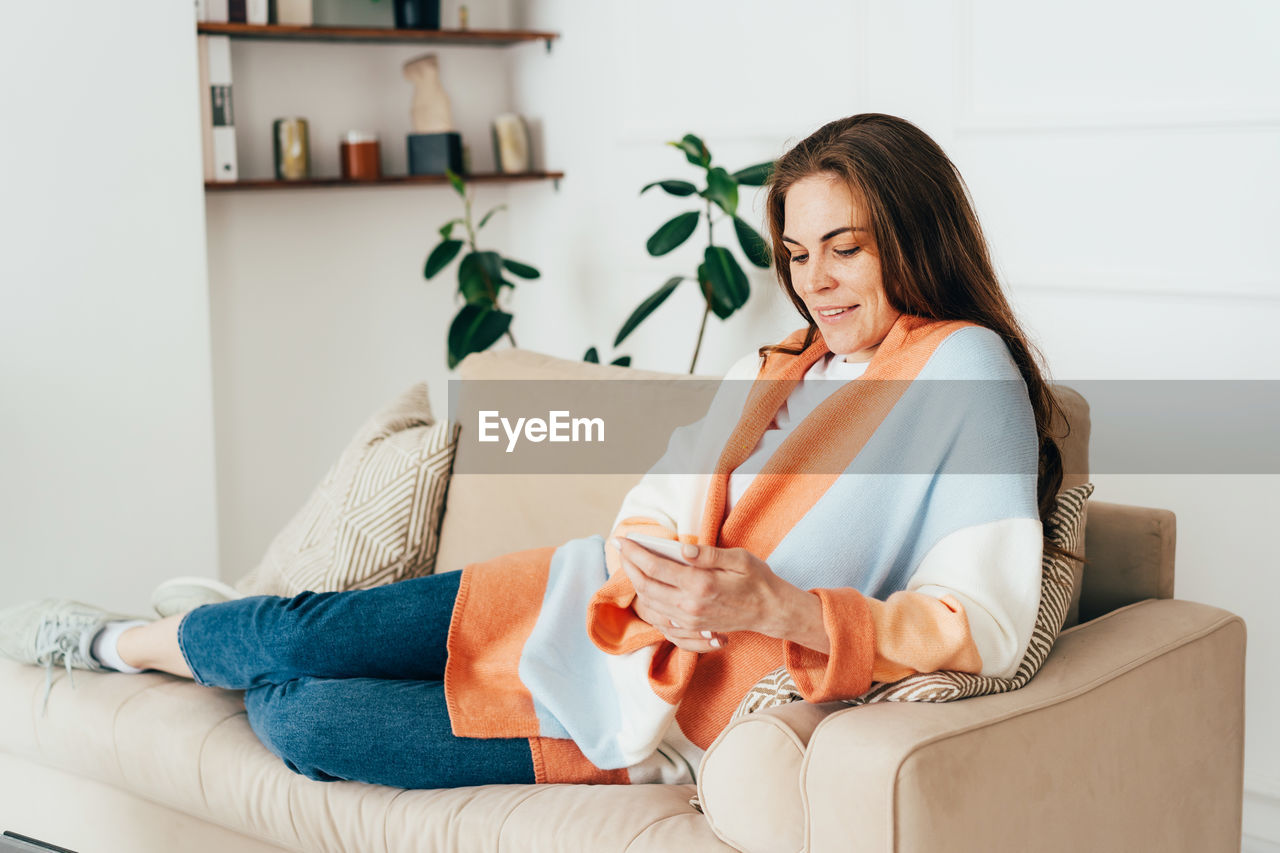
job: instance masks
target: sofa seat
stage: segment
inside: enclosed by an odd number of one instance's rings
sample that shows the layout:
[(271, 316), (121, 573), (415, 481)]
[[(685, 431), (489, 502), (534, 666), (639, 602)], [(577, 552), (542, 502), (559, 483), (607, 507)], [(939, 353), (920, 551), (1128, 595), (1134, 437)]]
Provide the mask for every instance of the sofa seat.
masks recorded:
[[(78, 826), (75, 787), (100, 782), (124, 794), (116, 810), (146, 821), (150, 804), (192, 819), (201, 827), (184, 835), (181, 819), (167, 832), (155, 832), (156, 850), (223, 850), (228, 838), (239, 849), (328, 851), (555, 850), (609, 851), (729, 850), (688, 803), (695, 786), (504, 786), (408, 791), (362, 783), (314, 781), (293, 773), (261, 744), (249, 727), (239, 692), (215, 690), (157, 672), (131, 676), (75, 671), (73, 688), (64, 671), (56, 675), (46, 717), (40, 714), (46, 674), (42, 669), (0, 660), (0, 684), (7, 700), (0, 704), (0, 754), (5, 758), (0, 827), (82, 851), (138, 850), (135, 839), (113, 838), (111, 829), (97, 822), (91, 830)], [(45, 789), (36, 803), (22, 804), (23, 775), (38, 774)], [(63, 774), (70, 794), (64, 801), (50, 800), (47, 788)], [(207, 834), (209, 824), (231, 832)]]

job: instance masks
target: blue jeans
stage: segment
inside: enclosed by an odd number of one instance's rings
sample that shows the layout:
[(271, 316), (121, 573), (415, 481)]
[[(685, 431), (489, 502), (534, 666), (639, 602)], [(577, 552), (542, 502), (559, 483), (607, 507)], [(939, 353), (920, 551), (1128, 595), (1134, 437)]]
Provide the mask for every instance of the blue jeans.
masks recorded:
[(536, 781), (529, 740), (525, 739), (461, 739), (452, 734), (443, 688), (447, 637), (461, 572), (447, 572), (366, 590), (300, 594), (294, 597), (258, 596), (199, 607), (184, 616), (178, 628), (179, 647), (198, 684), (243, 691), (250, 725), (261, 741), (293, 771), (318, 781), (353, 780), (404, 788), (437, 788)]

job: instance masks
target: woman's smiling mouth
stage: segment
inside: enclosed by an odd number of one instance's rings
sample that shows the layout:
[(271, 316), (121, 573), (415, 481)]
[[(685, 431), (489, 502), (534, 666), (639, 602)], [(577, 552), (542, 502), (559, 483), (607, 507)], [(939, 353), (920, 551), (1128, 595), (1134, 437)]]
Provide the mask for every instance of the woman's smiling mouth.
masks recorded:
[(826, 308), (822, 309), (817, 309), (815, 313), (819, 320), (826, 323), (834, 323), (850, 315), (860, 305), (854, 305), (850, 306)]

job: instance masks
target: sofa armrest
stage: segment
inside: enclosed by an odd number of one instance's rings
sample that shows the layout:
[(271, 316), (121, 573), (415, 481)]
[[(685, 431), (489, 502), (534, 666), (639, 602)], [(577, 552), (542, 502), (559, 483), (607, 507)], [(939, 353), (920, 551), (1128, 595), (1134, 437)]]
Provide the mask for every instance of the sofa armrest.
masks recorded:
[(1176, 539), (1176, 517), (1172, 511), (1091, 500), (1089, 504), (1085, 548), (1086, 560), (1080, 594), (1078, 621), (1082, 623), (1119, 608), (1148, 598), (1166, 599), (1174, 597), (1174, 566)]
[(865, 851), (1137, 850), (1240, 851), (1243, 763), (1245, 624), (1238, 616), (1211, 606), (1180, 600), (1145, 600), (1063, 632), (1039, 673), (1022, 690), (949, 703), (881, 703), (839, 711), (822, 719), (810, 739), (801, 778), (806, 813), (805, 850), (847, 850), (850, 837)]

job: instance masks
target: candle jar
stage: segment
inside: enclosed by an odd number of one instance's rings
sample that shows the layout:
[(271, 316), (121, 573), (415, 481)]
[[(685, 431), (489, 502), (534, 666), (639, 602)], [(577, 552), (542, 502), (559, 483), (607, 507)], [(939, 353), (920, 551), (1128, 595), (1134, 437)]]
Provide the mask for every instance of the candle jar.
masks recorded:
[(340, 141), (340, 157), (342, 178), (349, 180), (378, 180), (381, 176), (379, 140), (376, 134), (354, 130), (348, 132)]
[(310, 173), (308, 126), (305, 119), (297, 118), (286, 118), (273, 121), (273, 132), (275, 173), (277, 180), (306, 180)]

